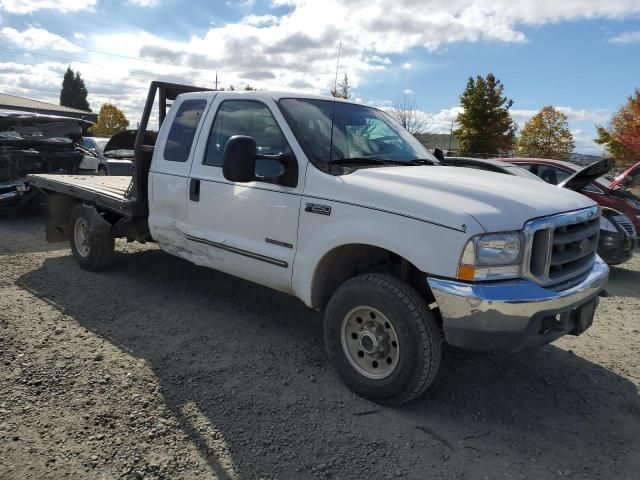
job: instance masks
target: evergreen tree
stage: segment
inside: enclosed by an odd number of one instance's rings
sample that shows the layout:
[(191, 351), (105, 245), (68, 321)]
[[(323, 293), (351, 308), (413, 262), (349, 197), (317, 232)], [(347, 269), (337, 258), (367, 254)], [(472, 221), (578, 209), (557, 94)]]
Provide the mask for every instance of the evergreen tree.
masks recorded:
[(86, 111), (91, 111), (89, 104), (87, 100), (88, 92), (85, 85), (84, 81), (81, 77), (79, 72), (76, 71), (74, 79), (74, 108)]
[(60, 105), (63, 106), (72, 107), (74, 100), (74, 72), (69, 66), (64, 75), (60, 95)]
[(330, 92), (333, 97), (347, 99), (351, 98), (351, 86), (349, 83), (347, 74), (345, 74), (343, 80), (338, 84), (337, 88), (333, 88)]
[(60, 105), (91, 112), (87, 98), (88, 93), (84, 81), (81, 77), (80, 72), (74, 72), (69, 66), (63, 79), (60, 97)]
[(504, 87), (501, 82), (491, 73), (485, 78), (479, 75), (475, 78), (469, 77), (465, 90), (460, 97), (463, 110), (457, 117), (457, 121), (460, 126), (454, 133), (459, 140), (460, 148), (460, 154), (487, 157), (493, 156), (508, 152), (512, 149), (515, 136), (516, 126), (508, 112), (514, 102), (503, 95)]

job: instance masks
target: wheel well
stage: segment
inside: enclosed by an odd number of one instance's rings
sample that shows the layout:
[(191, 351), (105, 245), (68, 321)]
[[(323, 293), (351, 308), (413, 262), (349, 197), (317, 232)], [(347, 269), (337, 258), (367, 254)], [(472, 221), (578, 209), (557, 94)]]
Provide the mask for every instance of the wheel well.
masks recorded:
[(338, 247), (332, 250), (325, 255), (316, 269), (313, 281), (311, 298), (313, 307), (319, 309), (324, 309), (332, 295), (343, 283), (353, 277), (367, 273), (386, 273), (394, 276), (413, 286), (429, 303), (435, 301), (426, 281), (426, 274), (403, 257), (389, 250), (375, 246), (363, 244), (350, 244)]

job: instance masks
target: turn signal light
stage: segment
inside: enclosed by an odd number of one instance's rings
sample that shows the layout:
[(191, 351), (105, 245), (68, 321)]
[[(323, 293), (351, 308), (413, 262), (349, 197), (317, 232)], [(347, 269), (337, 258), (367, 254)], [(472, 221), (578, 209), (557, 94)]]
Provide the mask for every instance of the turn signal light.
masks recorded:
[(475, 276), (475, 266), (471, 265), (459, 265), (457, 272), (457, 278), (460, 280), (469, 281), (473, 281)]

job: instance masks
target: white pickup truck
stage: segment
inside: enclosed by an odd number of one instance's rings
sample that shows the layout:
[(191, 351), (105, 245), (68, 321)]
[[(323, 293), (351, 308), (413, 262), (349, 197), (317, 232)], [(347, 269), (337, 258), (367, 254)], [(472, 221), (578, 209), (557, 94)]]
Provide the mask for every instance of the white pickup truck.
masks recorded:
[(67, 175), (30, 175), (31, 184), (49, 197), (48, 241), (70, 240), (73, 255), (83, 269), (105, 269), (113, 259), (115, 237), (155, 242), (169, 254), (291, 294), (313, 309), (324, 310), (324, 337), (328, 357), (345, 383), (358, 394), (384, 404), (400, 404), (420, 396), (436, 378), (444, 344), (473, 349), (515, 351), (548, 343), (566, 334), (579, 335), (591, 325), (599, 294), (607, 282), (608, 268), (596, 254), (600, 209), (586, 196), (527, 179), (477, 170), (440, 166), (430, 152), (382, 111), (347, 101), (286, 93), (208, 91), (153, 81), (138, 132), (145, 132), (157, 96), (161, 126), (155, 145), (145, 144), (145, 133), (136, 136), (134, 177), (78, 177)]

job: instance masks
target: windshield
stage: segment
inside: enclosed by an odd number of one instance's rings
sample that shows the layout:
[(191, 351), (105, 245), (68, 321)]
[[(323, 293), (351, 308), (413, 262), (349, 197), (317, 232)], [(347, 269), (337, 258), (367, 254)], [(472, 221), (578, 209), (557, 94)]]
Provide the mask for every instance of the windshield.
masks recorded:
[(432, 154), (415, 138), (385, 113), (376, 109), (360, 105), (329, 100), (287, 98), (278, 102), (304, 151), (314, 164), (323, 167), (335, 162), (361, 164), (378, 164), (381, 160), (410, 165), (417, 160), (426, 160), (430, 162), (438, 163)]
[(544, 181), (539, 177), (526, 169), (516, 166), (509, 166), (504, 167), (509, 173), (514, 175), (537, 180), (540, 181)]
[(107, 138), (95, 138), (94, 140), (97, 148), (98, 150), (98, 152), (102, 153), (106, 144), (108, 143), (109, 139)]

